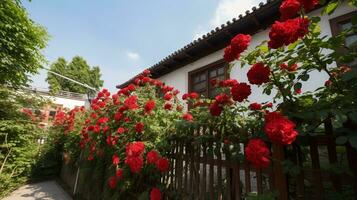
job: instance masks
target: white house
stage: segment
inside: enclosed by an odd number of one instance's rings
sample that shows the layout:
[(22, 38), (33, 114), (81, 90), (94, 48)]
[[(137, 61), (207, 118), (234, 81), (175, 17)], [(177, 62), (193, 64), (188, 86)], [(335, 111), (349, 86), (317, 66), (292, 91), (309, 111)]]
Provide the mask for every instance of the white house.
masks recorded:
[[(269, 28), (275, 20), (280, 19), (279, 7), (282, 0), (267, 0), (267, 3), (260, 3), (258, 7), (253, 7), (251, 11), (246, 11), (245, 15), (240, 15), (217, 28), (166, 57), (149, 68), (152, 73), (153, 78), (159, 79), (168, 85), (174, 86), (183, 93), (196, 91), (207, 96), (213, 96), (214, 92), (209, 84), (209, 80), (218, 78), (222, 79), (233, 78), (241, 82), (248, 82), (246, 74), (250, 66), (246, 66), (245, 68), (241, 68), (238, 61), (229, 75), (227, 72), (227, 64), (223, 59), (224, 49), (236, 34), (241, 33), (252, 35), (252, 41), (249, 47), (252, 49), (263, 41), (268, 39)], [(357, 13), (357, 9), (348, 5), (345, 0), (339, 8), (331, 15), (323, 15), (320, 23), (321, 29), (321, 36), (325, 35), (329, 36), (337, 34), (351, 23), (351, 16)], [(312, 91), (323, 85), (328, 78), (326, 74), (322, 73), (312, 73), (309, 81), (303, 85), (303, 91)], [(250, 101), (262, 102), (271, 100), (271, 97), (262, 95), (261, 89), (256, 86), (252, 86), (252, 94), (249, 98)], [(345, 42), (350, 44), (357, 41), (357, 34), (349, 36)], [(320, 15), (322, 8), (318, 8), (308, 14), (311, 16)], [(116, 86), (120, 88), (127, 86), (133, 79)]]

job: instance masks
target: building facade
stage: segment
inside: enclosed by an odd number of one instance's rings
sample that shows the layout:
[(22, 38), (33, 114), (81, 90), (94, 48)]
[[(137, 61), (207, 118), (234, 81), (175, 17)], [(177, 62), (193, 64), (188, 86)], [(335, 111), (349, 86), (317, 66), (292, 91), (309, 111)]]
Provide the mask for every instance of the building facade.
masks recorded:
[[(153, 77), (162, 81), (166, 84), (173, 86), (182, 93), (193, 92), (197, 92), (208, 97), (213, 97), (216, 93), (210, 83), (211, 78), (220, 80), (230, 78), (236, 79), (240, 82), (248, 82), (246, 74), (250, 66), (241, 67), (239, 61), (236, 62), (229, 74), (227, 71), (228, 64), (223, 60), (224, 49), (235, 35), (239, 33), (249, 34), (253, 37), (248, 51), (260, 44), (263, 40), (268, 40), (269, 32), (269, 28), (275, 20), (280, 19), (279, 7), (282, 1), (278, 0), (269, 0), (265, 3), (261, 3), (258, 7), (254, 7), (251, 11), (247, 11), (244, 16), (240, 15), (220, 27), (218, 27), (207, 34), (168, 56), (158, 63), (149, 68)], [(335, 11), (332, 15), (325, 15), (321, 17), (320, 25), (321, 29), (321, 36), (332, 36), (351, 26), (351, 18), (353, 14), (357, 14), (357, 8), (348, 5), (345, 1)], [(317, 72), (311, 74), (309, 81), (303, 83), (302, 91), (313, 91), (319, 87), (323, 86), (325, 82), (328, 78), (327, 74)], [(258, 102), (263, 102), (270, 101), (272, 97), (262, 95), (262, 89), (252, 84), (252, 95), (249, 96), (248, 100)], [(346, 46), (357, 42), (357, 34), (346, 37)], [(309, 13), (309, 16), (319, 16), (323, 9), (320, 7)], [(119, 88), (124, 87), (130, 83), (133, 79), (117, 86)]]

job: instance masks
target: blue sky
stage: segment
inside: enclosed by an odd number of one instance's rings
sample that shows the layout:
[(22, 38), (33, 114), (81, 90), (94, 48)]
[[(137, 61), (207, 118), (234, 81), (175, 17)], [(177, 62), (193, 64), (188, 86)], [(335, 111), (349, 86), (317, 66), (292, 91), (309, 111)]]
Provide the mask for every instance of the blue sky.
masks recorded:
[[(25, 7), (33, 20), (46, 27), (51, 37), (47, 47), (44, 52), (49, 64), (61, 56), (68, 60), (77, 55), (84, 57), (91, 66), (100, 66), (105, 87), (114, 92), (116, 84), (124, 82), (144, 69), (151, 66), (166, 56), (190, 42), (204, 33), (258, 4), (260, 0), (152, 0), (148, 1), (130, 0), (33, 0), (29, 2), (24, 2)], [(47, 72), (41, 71), (39, 75), (33, 77), (33, 86), (43, 88), (48, 86), (45, 80)]]

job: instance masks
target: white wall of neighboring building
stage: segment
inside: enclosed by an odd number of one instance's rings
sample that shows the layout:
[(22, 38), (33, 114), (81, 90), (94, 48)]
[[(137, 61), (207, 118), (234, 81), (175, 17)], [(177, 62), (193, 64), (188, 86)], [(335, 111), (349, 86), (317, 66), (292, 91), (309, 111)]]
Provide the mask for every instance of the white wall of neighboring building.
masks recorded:
[(85, 106), (86, 106), (86, 102), (85, 100), (81, 100), (71, 99), (60, 97), (51, 96), (41, 95), (45, 98), (46, 98), (50, 99), (54, 104), (62, 105), (64, 109), (65, 108), (72, 109), (76, 107)]
[[(181, 95), (188, 92), (188, 74), (189, 72), (207, 65), (223, 58), (224, 50), (225, 49), (221, 49), (196, 61), (163, 76), (158, 79), (164, 82), (168, 85), (173, 86), (177, 89), (181, 91)], [(347, 2), (345, 2), (331, 15), (326, 15), (322, 17), (320, 22), (321, 30), (321, 36), (328, 35), (326, 36), (331, 36), (331, 30), (329, 20), (336, 17), (349, 13), (357, 9), (354, 7), (348, 6)], [(328, 78), (327, 74), (323, 72), (311, 72), (309, 81), (303, 83), (302, 91), (313, 91), (319, 87), (323, 86), (325, 82)], [(230, 78), (236, 79), (240, 82), (248, 82), (246, 74), (250, 67), (246, 65), (244, 68), (241, 68), (238, 60), (233, 68), (230, 74)], [(248, 99), (249, 101), (254, 102), (262, 102), (271, 101), (271, 97), (262, 94), (262, 89), (252, 84), (252, 93)], [(259, 32), (252, 36), (252, 41), (250, 45), (250, 49), (252, 49), (263, 41), (268, 39), (269, 29)], [(317, 16), (321, 13), (322, 9), (319, 9), (314, 11), (309, 14), (311, 16)]]

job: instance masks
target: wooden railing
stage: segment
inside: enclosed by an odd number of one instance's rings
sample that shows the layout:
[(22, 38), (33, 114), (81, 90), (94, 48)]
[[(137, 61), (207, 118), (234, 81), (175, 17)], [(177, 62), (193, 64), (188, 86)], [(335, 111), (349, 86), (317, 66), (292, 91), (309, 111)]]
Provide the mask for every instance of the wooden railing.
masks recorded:
[[(162, 177), (162, 182), (167, 186), (167, 199), (245, 199), (251, 193), (265, 194), (271, 193), (281, 200), (290, 199), (328, 199), (327, 197), (334, 199), (332, 195), (345, 195), (346, 199), (357, 199), (357, 164), (357, 152), (349, 145), (336, 145), (334, 136), (327, 131), (325, 135), (307, 136), (299, 137), (295, 143), (289, 147), (272, 146), (272, 164), (269, 168), (262, 170), (257, 170), (247, 163), (242, 156), (229, 154), (225, 149), (229, 146), (223, 144), (220, 134), (207, 128), (199, 128), (192, 131), (191, 137), (173, 137), (169, 141), (171, 148), (169, 155), (171, 166), (169, 172)], [(233, 141), (229, 148), (237, 148), (236, 152), (243, 153), (244, 143)], [(205, 139), (197, 141), (199, 135)]]

